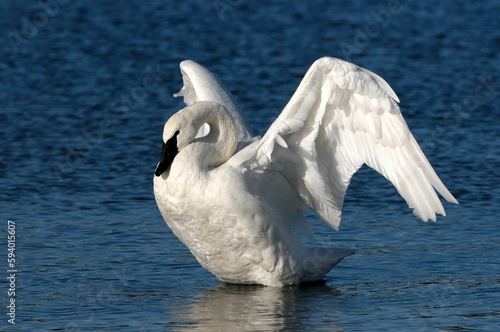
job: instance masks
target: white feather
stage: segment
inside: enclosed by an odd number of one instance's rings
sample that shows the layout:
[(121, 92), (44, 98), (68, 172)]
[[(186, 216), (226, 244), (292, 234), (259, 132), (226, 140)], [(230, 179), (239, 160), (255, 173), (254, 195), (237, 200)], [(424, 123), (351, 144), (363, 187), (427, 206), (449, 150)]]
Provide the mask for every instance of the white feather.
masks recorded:
[[(318, 213), (327, 224), (338, 230), (344, 196), (353, 173), (364, 163), (370, 166), (390, 180), (417, 215), (423, 220), (435, 220), (435, 213), (444, 214), (444, 209), (439, 199), (434, 192), (434, 188), (447, 200), (453, 203), (458, 203), (438, 178), (410, 132), (396, 103), (400, 101), (394, 92), (382, 78), (371, 72), (341, 60), (332, 58), (321, 58), (313, 64), (286, 107), (262, 139), (256, 154), (263, 154), (262, 150), (279, 150), (269, 146), (268, 142), (274, 141), (274, 137), (284, 132), (290, 134), (287, 123), (297, 118), (305, 124), (301, 128), (294, 127), (293, 135), (288, 136), (287, 144), (302, 162), (295, 166), (295, 171), (287, 175), (292, 183), (303, 181), (295, 188)], [(252, 168), (268, 167), (267, 163), (281, 161), (272, 159), (272, 155), (266, 159), (255, 159)], [(318, 130), (320, 126), (325, 134), (318, 140)], [(328, 175), (316, 166), (322, 164), (322, 170), (328, 170)], [(323, 153), (310, 153), (319, 148)], [(323, 188), (335, 188), (335, 192)], [(330, 99), (331, 95), (337, 96), (335, 100)], [(305, 174), (299, 181), (300, 174)]]
[[(185, 60), (180, 63), (180, 68), (183, 80), (183, 86), (179, 92), (174, 94), (174, 97), (184, 97), (184, 101), (187, 105), (191, 105), (199, 101), (214, 101), (224, 106), (231, 114), (235, 120), (238, 132), (239, 142), (249, 142), (253, 140), (253, 135), (249, 127), (241, 113), (237, 104), (229, 90), (209, 71), (205, 68), (192, 60)], [(200, 137), (205, 136), (208, 132), (206, 126), (198, 136)]]
[[(458, 203), (439, 179), (409, 130), (397, 105), (398, 97), (386, 82), (376, 74), (339, 59), (321, 58), (312, 65), (283, 111), (261, 139), (252, 137), (229, 92), (209, 71), (192, 61), (181, 62), (184, 85), (180, 93), (189, 106), (172, 116), (165, 125), (163, 136), (168, 149), (178, 150), (173, 158), (171, 150), (166, 150), (163, 160), (170, 160), (169, 168), (159, 163), (154, 181), (155, 196), (161, 213), (172, 230), (191, 251), (201, 264), (223, 281), (237, 283), (257, 283), (273, 286), (279, 286), (320, 279), (343, 258), (354, 252), (346, 250), (327, 249), (329, 254), (318, 256), (318, 248), (306, 248), (290, 230), (294, 227), (310, 237), (312, 230), (302, 214), (309, 208), (314, 209), (325, 223), (335, 229), (339, 228), (344, 197), (352, 176), (363, 164), (367, 164), (392, 182), (414, 213), (423, 220), (436, 220), (436, 214), (446, 214), (436, 191), (451, 203)], [(235, 154), (237, 141), (252, 142)]]

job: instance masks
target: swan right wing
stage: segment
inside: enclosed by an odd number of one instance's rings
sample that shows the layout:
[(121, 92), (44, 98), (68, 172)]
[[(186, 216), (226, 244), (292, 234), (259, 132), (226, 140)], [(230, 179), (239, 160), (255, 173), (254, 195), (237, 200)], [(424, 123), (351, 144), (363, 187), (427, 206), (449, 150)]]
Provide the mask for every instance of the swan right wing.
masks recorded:
[[(239, 142), (248, 142), (252, 141), (253, 136), (250, 128), (242, 116), (237, 105), (230, 92), (208, 69), (191, 60), (185, 60), (180, 63), (180, 68), (183, 80), (183, 88), (173, 96), (175, 97), (183, 96), (186, 105), (190, 105), (199, 101), (214, 101), (226, 107), (235, 121), (238, 133)], [(200, 137), (206, 135), (208, 132), (209, 131), (200, 133)]]
[(436, 213), (445, 215), (444, 208), (436, 194), (435, 189), (448, 201), (458, 203), (438, 177), (415, 140), (401, 114), (397, 104), (398, 98), (388, 84), (378, 75), (342, 60), (331, 58), (321, 58), (312, 65), (286, 107), (262, 138), (234, 156), (228, 163), (238, 163), (252, 169), (264, 171), (270, 169), (281, 172), (288, 179), (304, 202), (316, 211), (322, 220), (333, 228), (338, 230), (344, 197), (352, 176), (364, 163), (373, 168), (390, 181), (421, 220), (436, 219)]

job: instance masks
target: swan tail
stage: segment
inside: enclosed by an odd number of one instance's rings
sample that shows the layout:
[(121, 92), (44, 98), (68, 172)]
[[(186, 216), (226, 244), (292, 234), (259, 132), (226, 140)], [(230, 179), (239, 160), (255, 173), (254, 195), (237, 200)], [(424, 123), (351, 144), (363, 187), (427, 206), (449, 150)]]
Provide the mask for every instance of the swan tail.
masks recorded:
[(302, 260), (303, 275), (301, 280), (302, 282), (317, 281), (323, 279), (325, 275), (346, 257), (354, 254), (355, 250), (344, 248), (321, 247), (310, 248), (310, 254)]

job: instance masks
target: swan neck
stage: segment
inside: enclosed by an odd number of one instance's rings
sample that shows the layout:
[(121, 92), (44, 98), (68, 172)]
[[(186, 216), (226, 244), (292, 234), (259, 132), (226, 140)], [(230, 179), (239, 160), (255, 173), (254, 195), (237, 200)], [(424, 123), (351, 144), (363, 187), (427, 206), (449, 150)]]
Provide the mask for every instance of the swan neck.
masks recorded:
[(200, 157), (205, 160), (201, 161), (208, 167), (218, 167), (227, 161), (234, 153), (236, 149), (238, 140), (235, 122), (227, 110), (222, 105), (217, 105), (218, 107), (206, 109), (200, 116), (195, 119), (195, 126), (199, 129), (205, 123), (209, 125), (210, 130), (208, 135), (195, 140), (195, 142), (203, 143), (201, 149)]

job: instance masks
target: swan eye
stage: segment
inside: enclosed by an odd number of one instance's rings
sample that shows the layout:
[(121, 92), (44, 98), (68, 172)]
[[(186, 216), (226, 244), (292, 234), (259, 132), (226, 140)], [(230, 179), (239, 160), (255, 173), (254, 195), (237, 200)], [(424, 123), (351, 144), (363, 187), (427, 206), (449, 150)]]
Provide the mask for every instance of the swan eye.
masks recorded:
[(169, 141), (175, 138), (176, 140), (176, 137), (180, 134), (180, 130), (177, 130), (174, 134), (170, 140), (169, 138)]

